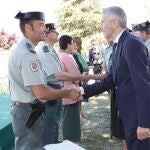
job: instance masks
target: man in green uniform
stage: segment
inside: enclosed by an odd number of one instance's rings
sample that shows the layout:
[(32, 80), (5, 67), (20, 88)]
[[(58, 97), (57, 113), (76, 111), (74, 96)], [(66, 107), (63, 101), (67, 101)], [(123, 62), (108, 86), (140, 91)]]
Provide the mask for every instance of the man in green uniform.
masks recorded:
[(20, 12), (14, 17), (20, 20), (20, 27), (23, 37), (21, 40), (11, 52), (9, 59), (8, 68), (8, 76), (10, 85), (10, 89), (11, 97), (13, 101), (12, 112), (11, 110), (12, 118), (12, 123), (13, 129), (15, 136), (15, 150), (41, 150), (43, 146), (42, 145), (43, 136), (44, 130), (44, 121), (41, 115), (39, 115), (39, 110), (43, 111), (44, 109), (43, 104), (38, 100), (54, 100), (61, 97), (70, 97), (75, 100), (79, 96), (79, 92), (73, 89), (69, 89), (59, 90), (48, 87), (45, 83), (43, 72), (37, 55), (35, 51), (35, 47), (39, 41), (44, 40), (46, 31), (44, 18), (44, 14), (41, 12), (28, 12), (24, 13)]

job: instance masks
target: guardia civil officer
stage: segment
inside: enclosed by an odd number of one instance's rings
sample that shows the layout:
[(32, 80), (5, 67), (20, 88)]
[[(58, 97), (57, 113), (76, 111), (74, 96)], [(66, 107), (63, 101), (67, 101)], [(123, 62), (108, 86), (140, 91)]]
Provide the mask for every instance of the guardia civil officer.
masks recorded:
[[(63, 88), (63, 81), (59, 80), (56, 79), (55, 74), (56, 73), (62, 71), (60, 61), (56, 52), (53, 47), (56, 42), (58, 41), (58, 37), (59, 33), (56, 31), (56, 27), (54, 23), (48, 23), (50, 24), (45, 24), (45, 25), (47, 29), (45, 40), (45, 42), (41, 44), (42, 43), (38, 44), (41, 46), (37, 47), (37, 52), (39, 59), (41, 63), (46, 76), (46, 81), (48, 85), (52, 87), (57, 89), (61, 89), (62, 86)], [(53, 101), (46, 101), (44, 104), (46, 109), (44, 113), (45, 125), (43, 143), (43, 145), (58, 143), (58, 130), (59, 124), (61, 108), (61, 100), (59, 97), (57, 100)]]
[[(73, 81), (71, 82), (78, 81), (82, 81), (86, 82), (90, 79), (100, 80), (101, 76), (85, 75), (76, 75), (68, 72), (64, 72), (62, 69), (60, 60), (59, 59), (58, 55), (54, 48), (54, 45), (57, 41), (58, 43), (58, 37), (59, 33), (56, 30), (56, 25), (53, 23), (48, 23), (45, 25), (47, 29), (45, 40), (46, 41), (42, 44), (40, 43), (39, 45), (41, 46), (37, 47), (37, 53), (43, 69), (46, 75), (46, 81), (48, 85), (54, 88), (62, 88), (63, 86), (63, 81)], [(59, 142), (58, 139), (58, 135), (59, 125), (61, 113), (61, 100), (60, 98), (55, 101), (48, 101), (44, 103), (46, 108), (45, 112), (44, 113), (44, 117), (46, 121), (46, 125), (44, 135), (44, 140), (43, 144), (50, 144)]]
[[(15, 136), (15, 150), (42, 150), (42, 144), (44, 128), (44, 121), (41, 115), (36, 118), (39, 114), (39, 110), (44, 110), (43, 106), (39, 100), (43, 100), (45, 99), (50, 100), (54, 100), (61, 97), (71, 97), (74, 99), (78, 97), (79, 93), (72, 89), (68, 89), (60, 90), (54, 89), (45, 85), (44, 77), (39, 60), (35, 51), (35, 47), (39, 41), (44, 40), (46, 30), (45, 26), (44, 17), (44, 12), (28, 12), (24, 13), (20, 12), (14, 17), (20, 20), (20, 28), (23, 35), (21, 40), (11, 52), (9, 59), (8, 68), (8, 74), (10, 86), (10, 91), (13, 102), (12, 111), (11, 110), (12, 118), (12, 123), (13, 129)], [(38, 105), (38, 109), (34, 109), (37, 107)]]
[(146, 45), (148, 49), (149, 56), (150, 58), (150, 23), (148, 20), (145, 22), (143, 22), (139, 24), (134, 25), (133, 30), (136, 32), (138, 32), (136, 35), (142, 39), (145, 43), (145, 45)]
[[(53, 23), (47, 23), (45, 25), (47, 29), (45, 40), (44, 42), (39, 44), (36, 49), (39, 59), (42, 65), (43, 70), (46, 76), (46, 81), (48, 85), (54, 88), (59, 89), (63, 87), (63, 81), (82, 81), (86, 82), (94, 76), (90, 75), (76, 75), (71, 73), (65, 72), (62, 70), (61, 63), (59, 59), (58, 55), (54, 48), (54, 45), (57, 41), (58, 43), (58, 37), (59, 33), (56, 30), (56, 25)], [(44, 103), (46, 109), (44, 113), (44, 118), (46, 122), (46, 124), (44, 134), (43, 145), (56, 143), (60, 142), (58, 140), (58, 134), (60, 121), (61, 111), (61, 100), (59, 97), (57, 100), (53, 101), (48, 101)], [(97, 77), (97, 80), (100, 79), (100, 76), (96, 76), (94, 79)]]

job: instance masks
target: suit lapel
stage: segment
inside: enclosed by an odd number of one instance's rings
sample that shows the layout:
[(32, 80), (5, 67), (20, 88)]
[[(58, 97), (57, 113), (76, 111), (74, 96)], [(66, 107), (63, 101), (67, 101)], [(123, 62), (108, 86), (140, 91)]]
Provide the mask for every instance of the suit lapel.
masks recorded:
[(117, 81), (117, 68), (118, 64), (117, 66), (118, 61), (117, 61), (120, 56), (121, 56), (123, 49), (123, 44), (126, 37), (129, 33), (126, 31), (124, 31), (121, 36), (118, 42), (117, 47), (116, 54), (113, 56), (114, 58), (113, 57), (114, 61), (112, 63), (112, 67), (113, 71), (112, 69), (114, 82), (115, 84)]

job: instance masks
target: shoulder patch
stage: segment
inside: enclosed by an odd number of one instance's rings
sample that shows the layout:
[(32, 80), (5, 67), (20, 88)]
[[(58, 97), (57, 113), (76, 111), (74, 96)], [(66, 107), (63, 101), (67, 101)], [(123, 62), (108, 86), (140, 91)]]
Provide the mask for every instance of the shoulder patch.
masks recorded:
[(37, 72), (39, 68), (39, 66), (38, 62), (34, 61), (31, 61), (30, 63), (30, 67), (33, 72)]
[(49, 52), (49, 50), (48, 46), (44, 46), (43, 49), (44, 54), (45, 52)]
[(29, 51), (33, 53), (36, 53), (33, 49), (32, 45), (30, 43), (26, 43), (26, 46)]

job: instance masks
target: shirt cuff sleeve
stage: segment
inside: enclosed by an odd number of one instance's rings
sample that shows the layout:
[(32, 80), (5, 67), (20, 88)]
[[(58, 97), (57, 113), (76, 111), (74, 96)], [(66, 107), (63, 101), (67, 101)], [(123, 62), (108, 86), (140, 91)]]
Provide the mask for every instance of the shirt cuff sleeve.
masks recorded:
[(79, 87), (80, 89), (81, 95), (84, 95), (85, 93), (85, 92), (83, 87)]

